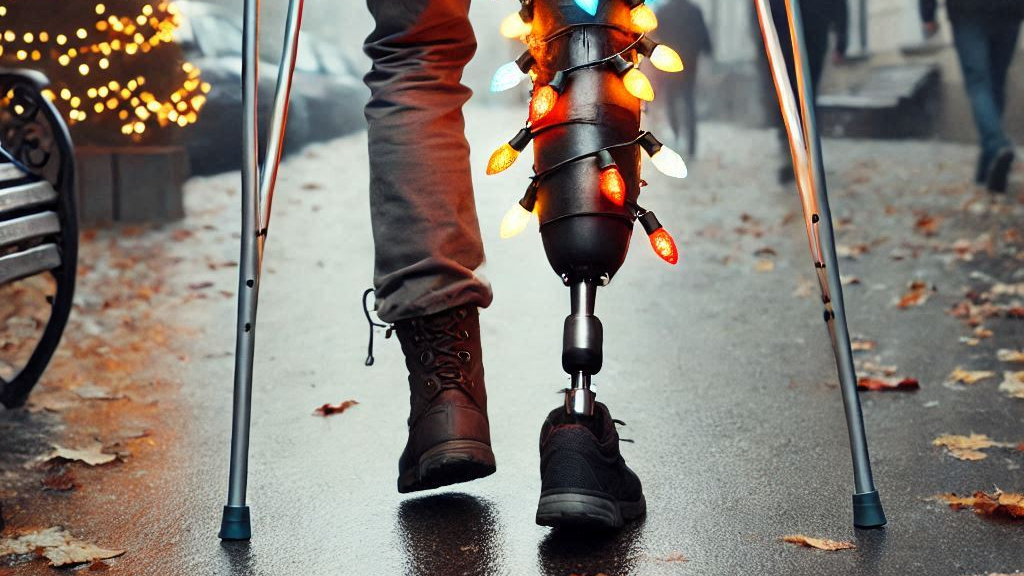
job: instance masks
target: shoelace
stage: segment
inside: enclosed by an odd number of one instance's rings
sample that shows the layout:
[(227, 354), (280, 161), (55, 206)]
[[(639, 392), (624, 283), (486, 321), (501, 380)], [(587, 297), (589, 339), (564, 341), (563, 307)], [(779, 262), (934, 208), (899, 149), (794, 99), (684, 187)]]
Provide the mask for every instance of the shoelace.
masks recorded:
[(464, 339), (464, 334), (455, 329), (462, 319), (454, 313), (448, 316), (439, 318), (425, 319), (414, 324), (419, 334), (423, 349), (423, 354), (431, 354), (429, 366), (441, 385), (461, 385), (465, 379), (460, 362), (467, 362), (471, 359), (468, 352), (452, 350), (452, 346)]
[(390, 338), (393, 331), (393, 326), (376, 322), (372, 319), (368, 303), (368, 296), (374, 293), (374, 288), (368, 288), (363, 294), (362, 299), (364, 314), (369, 326), (368, 354), (364, 364), (369, 367), (374, 365), (375, 359), (373, 354), (374, 342), (374, 328), (388, 328), (384, 338)]

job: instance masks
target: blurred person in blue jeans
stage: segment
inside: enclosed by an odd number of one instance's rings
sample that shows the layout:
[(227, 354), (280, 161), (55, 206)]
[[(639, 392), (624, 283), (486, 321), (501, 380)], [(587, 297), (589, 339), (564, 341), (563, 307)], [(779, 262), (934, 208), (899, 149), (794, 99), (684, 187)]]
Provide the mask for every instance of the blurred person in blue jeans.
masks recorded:
[[(981, 149), (976, 172), (976, 181), (987, 186), (991, 192), (1006, 192), (1010, 170), (1015, 155), (1013, 145), (1003, 129), (1002, 120), (1005, 107), (1007, 73), (1017, 48), (1021, 23), (1024, 18), (1024, 0), (947, 0), (947, 10), (964, 78), (965, 86), (981, 141)], [(936, 18), (937, 0), (919, 0), (926, 35), (932, 37), (938, 32), (939, 26)]]

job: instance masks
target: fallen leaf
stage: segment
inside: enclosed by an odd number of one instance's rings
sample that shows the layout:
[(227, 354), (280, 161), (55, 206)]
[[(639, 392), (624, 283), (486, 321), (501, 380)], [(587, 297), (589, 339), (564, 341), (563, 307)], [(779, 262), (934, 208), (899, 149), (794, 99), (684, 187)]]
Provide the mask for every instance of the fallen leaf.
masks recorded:
[(835, 551), (847, 549), (855, 549), (857, 546), (850, 542), (834, 541), (834, 540), (814, 538), (803, 535), (789, 535), (783, 537), (783, 541), (801, 546), (814, 548), (827, 551)]
[(203, 290), (214, 286), (214, 283), (211, 281), (205, 281), (203, 282), (192, 283), (188, 285), (189, 289), (194, 291)]
[(958, 459), (968, 461), (975, 461), (984, 459), (988, 456), (981, 450), (993, 447), (1014, 447), (1012, 443), (994, 441), (986, 435), (973, 433), (969, 436), (944, 434), (933, 440), (932, 445), (944, 447), (953, 456)]
[(938, 234), (938, 225), (941, 223), (942, 219), (938, 217), (931, 216), (927, 214), (921, 214), (915, 222), (914, 227), (916, 232), (925, 236), (933, 236)]
[(34, 553), (49, 560), (49, 565), (53, 567), (60, 567), (113, 558), (124, 554), (125, 550), (104, 549), (75, 538), (61, 527), (53, 527), (44, 530), (27, 533), (15, 538), (7, 538), (0, 540), (0, 557), (16, 554), (25, 554)]
[(838, 258), (857, 259), (862, 255), (870, 252), (870, 245), (861, 243), (856, 245), (836, 244), (836, 250)]
[(973, 333), (978, 339), (990, 338), (994, 336), (994, 332), (993, 331), (982, 326), (978, 326), (974, 329)]
[(956, 367), (949, 376), (949, 380), (953, 382), (960, 383), (968, 385), (972, 385), (982, 380), (995, 377), (996, 373), (992, 371), (969, 371), (965, 370), (960, 367)]
[(43, 459), (46, 461), (57, 459), (62, 459), (72, 461), (80, 461), (90, 466), (95, 466), (109, 463), (115, 460), (117, 456), (113, 454), (106, 454), (102, 452), (103, 446), (100, 442), (96, 442), (90, 446), (79, 449), (71, 449), (62, 447), (58, 445), (54, 445), (54, 450)]
[(992, 495), (979, 490), (969, 497), (960, 497), (953, 493), (937, 495), (934, 499), (946, 502), (952, 509), (957, 510), (964, 508), (972, 508), (976, 513), (986, 515), (1004, 515), (1014, 518), (1024, 518), (1024, 494), (1014, 493), (1006, 493), (998, 489)]
[(872, 340), (865, 339), (859, 338), (854, 338), (851, 343), (851, 349), (854, 351), (870, 351), (876, 349), (876, 342)]
[(990, 292), (996, 296), (1024, 296), (1024, 283), (1008, 284), (997, 282), (991, 287)]
[(909, 284), (907, 292), (896, 302), (896, 306), (901, 309), (905, 309), (914, 306), (919, 306), (923, 304), (927, 301), (934, 289), (929, 287), (924, 281), (916, 280)]
[(1001, 349), (997, 351), (997, 359), (1004, 362), (1009, 362), (1020, 363), (1024, 362), (1024, 351), (1018, 350)]
[(863, 283), (860, 278), (856, 276), (849, 276), (841, 275), (840, 278), (841, 283), (843, 286), (854, 285), (859, 285)]
[(1004, 374), (1004, 381), (999, 385), (999, 390), (1014, 398), (1024, 399), (1024, 371), (1013, 372), (1007, 371)]
[(877, 376), (875, 377), (863, 376), (858, 379), (857, 387), (861, 390), (874, 391), (903, 390), (915, 390), (920, 387), (918, 379), (907, 377), (902, 378), (896, 377), (887, 377)]
[(338, 405), (325, 404), (315, 410), (314, 415), (324, 416), (324, 417), (337, 414), (341, 414), (353, 406), (358, 405), (359, 402), (352, 400), (347, 400)]
[(755, 271), (759, 273), (764, 273), (773, 271), (775, 268), (775, 263), (772, 259), (762, 258), (756, 262), (755, 267)]

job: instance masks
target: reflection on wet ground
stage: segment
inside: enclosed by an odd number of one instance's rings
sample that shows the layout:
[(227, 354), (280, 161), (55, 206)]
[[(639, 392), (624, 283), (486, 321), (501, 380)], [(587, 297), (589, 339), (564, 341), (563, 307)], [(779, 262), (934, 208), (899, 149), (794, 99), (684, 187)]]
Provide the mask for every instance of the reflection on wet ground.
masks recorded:
[(494, 505), (488, 500), (461, 493), (448, 493), (402, 501), (397, 513), (397, 524), (406, 558), (406, 574), (413, 576), (445, 574), (497, 574), (505, 572), (500, 567), (500, 543), (497, 537), (504, 531)]

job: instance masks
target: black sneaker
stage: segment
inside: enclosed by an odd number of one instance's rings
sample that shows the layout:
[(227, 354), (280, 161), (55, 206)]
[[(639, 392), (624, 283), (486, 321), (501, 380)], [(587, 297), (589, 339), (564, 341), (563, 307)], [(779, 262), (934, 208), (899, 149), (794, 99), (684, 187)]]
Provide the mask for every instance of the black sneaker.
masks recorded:
[(643, 516), (647, 510), (640, 480), (626, 465), (619, 451), (619, 438), (614, 423), (605, 404), (596, 403), (594, 417), (568, 415), (563, 406), (551, 411), (542, 428), (540, 440), (542, 487), (536, 517), (536, 524), (555, 527), (567, 526), (610, 529), (621, 528), (626, 522)]
[(1015, 156), (1014, 152), (1012, 148), (1007, 147), (999, 150), (989, 169), (986, 181), (988, 191), (1000, 193), (1006, 192), (1008, 184), (1010, 169)]
[(401, 343), (409, 374), (411, 408), (409, 420), (409, 439), (399, 462), (398, 492), (403, 493), (431, 489), (487, 476), (495, 472), (495, 460), (490, 444), (478, 312), (475, 307), (464, 306), (436, 314), (395, 323), (395, 330)]

